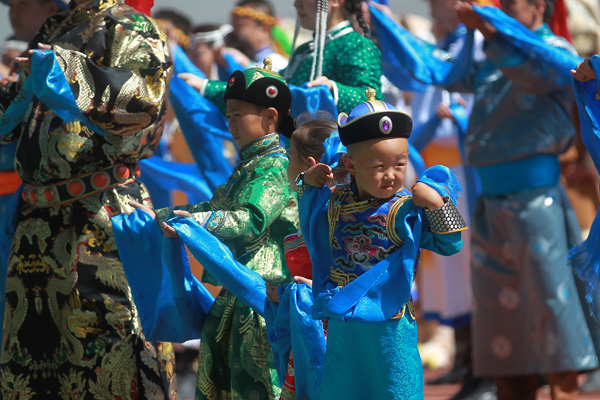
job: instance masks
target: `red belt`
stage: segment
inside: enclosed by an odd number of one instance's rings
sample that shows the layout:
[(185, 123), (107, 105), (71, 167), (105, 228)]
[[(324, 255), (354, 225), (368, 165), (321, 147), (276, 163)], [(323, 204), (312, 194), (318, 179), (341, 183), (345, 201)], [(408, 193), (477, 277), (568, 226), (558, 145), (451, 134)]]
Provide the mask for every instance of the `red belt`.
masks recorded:
[(23, 200), (38, 207), (49, 207), (71, 203), (104, 191), (120, 185), (133, 182), (140, 174), (139, 166), (135, 164), (124, 164), (120, 163), (112, 166), (73, 177), (53, 184), (45, 185), (33, 185), (25, 184), (22, 193)]
[(19, 176), (15, 171), (0, 171), (0, 196), (2, 196), (15, 193), (22, 182)]

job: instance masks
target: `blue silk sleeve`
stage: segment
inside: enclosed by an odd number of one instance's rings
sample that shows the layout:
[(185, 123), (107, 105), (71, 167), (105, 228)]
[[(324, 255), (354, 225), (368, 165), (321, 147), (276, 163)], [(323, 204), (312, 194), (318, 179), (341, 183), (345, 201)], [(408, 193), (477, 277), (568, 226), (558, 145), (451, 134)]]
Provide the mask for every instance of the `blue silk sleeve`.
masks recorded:
[(279, 288), (279, 303), (267, 302), (265, 308), (265, 316), (268, 332), (268, 338), (276, 358), (276, 364), (281, 385), (286, 375), (290, 351), (293, 351), (295, 381), (297, 398), (316, 400), (318, 397), (326, 348), (323, 326), (321, 321), (313, 319), (311, 315), (311, 307), (313, 303), (311, 287), (305, 284), (298, 284), (293, 282)]
[(56, 54), (51, 50), (36, 50), (31, 57), (31, 73), (26, 79), (17, 95), (0, 119), (0, 138), (11, 133), (14, 128), (20, 124), (34, 96), (51, 108), (58, 116), (62, 118), (65, 124), (70, 122), (79, 121), (96, 133), (106, 135), (105, 131), (84, 116), (76, 103), (72, 90), (56, 58)]
[(190, 218), (176, 217), (167, 221), (178, 233), (183, 242), (194, 256), (203, 266), (208, 271), (233, 294), (266, 319), (268, 338), (276, 357), (276, 364), (281, 384), (285, 378), (290, 350), (293, 348), (297, 393), (302, 398), (315, 398), (321, 378), (325, 351), (325, 343), (322, 322), (311, 318), (312, 292), (308, 285), (291, 283), (279, 288), (280, 304), (267, 301), (265, 281), (260, 275), (236, 261), (228, 247), (194, 220)]
[[(594, 55), (590, 61), (597, 79), (583, 82), (572, 79), (581, 123), (581, 137), (598, 171), (600, 171), (600, 113), (599, 86), (598, 82), (600, 78), (600, 56)], [(600, 320), (600, 220), (599, 212), (593, 222), (586, 240), (569, 251), (569, 260), (577, 276), (586, 284), (586, 299), (590, 306), (590, 311), (595, 318)]]
[(219, 185), (225, 183), (230, 175), (237, 160), (225, 158), (223, 151), (225, 143), (232, 140), (225, 117), (216, 106), (199, 94), (196, 90), (176, 75), (185, 72), (194, 74), (201, 77), (205, 76), (198, 68), (193, 65), (182, 49), (176, 46), (173, 53), (175, 72), (170, 82), (170, 100), (189, 148), (198, 167), (199, 174), (198, 179), (202, 180), (210, 190), (211, 196)]
[(199, 338), (203, 323), (214, 299), (201, 282), (192, 275), (187, 260), (187, 255), (179, 239), (171, 239), (164, 237), (158, 225), (151, 216), (139, 209), (130, 214), (122, 214), (112, 218), (112, 227), (121, 260), (138, 312), (145, 335), (147, 339), (174, 342), (183, 342), (187, 340)]

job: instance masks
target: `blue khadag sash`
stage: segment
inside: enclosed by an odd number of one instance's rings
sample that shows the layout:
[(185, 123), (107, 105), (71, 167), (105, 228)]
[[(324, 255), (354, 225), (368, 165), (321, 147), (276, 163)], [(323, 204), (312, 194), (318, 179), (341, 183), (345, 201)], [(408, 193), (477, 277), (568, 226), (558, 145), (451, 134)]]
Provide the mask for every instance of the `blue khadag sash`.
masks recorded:
[[(600, 72), (600, 56), (594, 55), (590, 61), (596, 76), (596, 80), (581, 82), (573, 79), (573, 83), (581, 125), (581, 137), (598, 171), (600, 171), (600, 101), (598, 95)], [(589, 305), (592, 316), (600, 320), (600, 218), (597, 214), (590, 229), (589, 235), (585, 241), (570, 250), (569, 260), (577, 276), (585, 283), (586, 291), (586, 299)]]

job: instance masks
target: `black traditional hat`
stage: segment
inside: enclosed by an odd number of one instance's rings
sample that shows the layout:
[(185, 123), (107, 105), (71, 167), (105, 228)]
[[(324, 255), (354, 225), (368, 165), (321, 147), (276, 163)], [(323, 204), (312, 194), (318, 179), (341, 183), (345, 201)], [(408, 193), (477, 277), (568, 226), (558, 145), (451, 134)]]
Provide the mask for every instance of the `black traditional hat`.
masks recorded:
[(273, 107), (278, 111), (279, 115), (278, 131), (286, 137), (291, 137), (294, 127), (293, 119), (290, 114), (291, 100), (291, 92), (284, 78), (277, 73), (271, 70), (272, 62), (270, 58), (265, 58), (263, 68), (256, 67), (247, 69), (243, 71), (238, 70), (232, 73), (228, 82), (224, 96), (225, 100), (238, 100), (247, 102), (265, 108)]
[(374, 139), (383, 139), (393, 137), (408, 138), (412, 131), (412, 119), (409, 115), (398, 110), (390, 104), (380, 100), (375, 99), (376, 93), (374, 89), (368, 89), (366, 92), (367, 101), (358, 105), (351, 111), (349, 115), (345, 113), (340, 113), (338, 117), (339, 134), (341, 142), (346, 146), (359, 142)]

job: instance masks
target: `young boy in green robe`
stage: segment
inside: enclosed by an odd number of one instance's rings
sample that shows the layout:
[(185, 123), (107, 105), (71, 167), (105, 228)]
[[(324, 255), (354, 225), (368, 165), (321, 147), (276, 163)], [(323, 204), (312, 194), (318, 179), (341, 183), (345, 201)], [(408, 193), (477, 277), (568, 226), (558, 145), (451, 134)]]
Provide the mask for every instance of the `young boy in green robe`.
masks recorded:
[[(164, 222), (172, 216), (192, 217), (228, 246), (238, 261), (259, 274), (271, 285), (280, 285), (292, 280), (285, 264), (283, 240), (287, 235), (298, 231), (297, 203), (290, 190), (286, 172), (288, 161), (285, 149), (281, 146), (278, 132), (289, 135), (293, 130), (293, 121), (290, 115), (291, 93), (284, 79), (270, 69), (270, 59), (265, 59), (265, 68), (254, 68), (234, 72), (228, 81), (225, 96), (229, 129), (239, 149), (239, 163), (226, 183), (218, 187), (210, 202), (156, 210), (156, 218), (167, 237), (176, 237), (176, 231)], [(202, 328), (196, 395), (196, 399), (272, 399), (279, 396), (280, 388), (273, 357), (267, 338), (264, 319), (224, 287), (217, 297)], [(203, 282), (220, 285), (206, 270), (202, 277)]]

